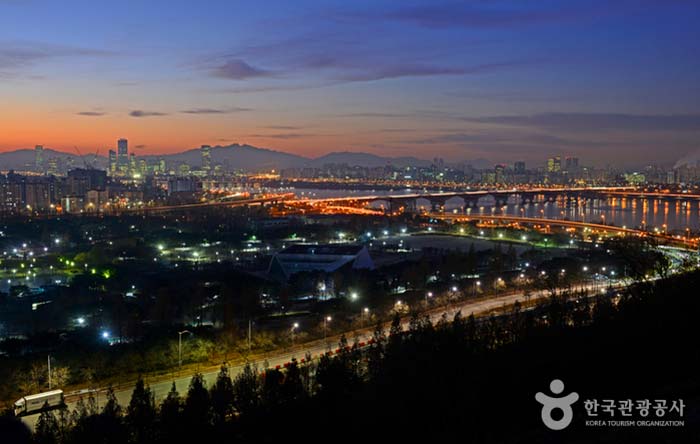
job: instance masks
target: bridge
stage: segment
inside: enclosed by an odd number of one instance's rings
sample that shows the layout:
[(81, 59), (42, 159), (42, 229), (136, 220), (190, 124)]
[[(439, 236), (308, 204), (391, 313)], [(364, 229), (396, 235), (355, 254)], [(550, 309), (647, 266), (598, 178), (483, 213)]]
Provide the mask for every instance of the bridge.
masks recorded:
[(314, 199), (299, 199), (288, 202), (292, 204), (297, 203), (314, 205), (340, 205), (355, 206), (368, 205), (374, 202), (387, 202), (386, 210), (391, 213), (399, 209), (403, 209), (407, 211), (416, 211), (418, 199), (428, 200), (434, 212), (443, 209), (447, 201), (453, 199), (462, 199), (464, 209), (477, 206), (480, 199), (491, 197), (495, 200), (495, 206), (505, 205), (512, 197), (518, 197), (522, 203), (530, 203), (538, 201), (553, 201), (562, 196), (572, 201), (577, 201), (581, 199), (590, 199), (606, 197), (615, 193), (631, 192), (636, 189), (629, 187), (587, 187), (585, 188), (543, 188), (496, 190), (484, 190), (401, 194), (360, 196)]
[(551, 202), (561, 198), (573, 203), (584, 202), (593, 199), (598, 199), (611, 197), (628, 198), (639, 198), (679, 200), (693, 200), (700, 201), (700, 194), (648, 192), (642, 192), (632, 187), (572, 187), (568, 188), (532, 188), (524, 189), (460, 191), (360, 196), (312, 199), (297, 199), (289, 201), (290, 204), (304, 204), (314, 206), (336, 205), (341, 206), (364, 206), (378, 202), (386, 202), (385, 210), (391, 214), (399, 210), (415, 212), (418, 207), (417, 200), (422, 199), (428, 201), (432, 211), (442, 211), (448, 200), (458, 199), (464, 203), (460, 206), (464, 212), (468, 208), (477, 206), (480, 199), (492, 197), (496, 206), (504, 206), (511, 198), (518, 198), (520, 203)]

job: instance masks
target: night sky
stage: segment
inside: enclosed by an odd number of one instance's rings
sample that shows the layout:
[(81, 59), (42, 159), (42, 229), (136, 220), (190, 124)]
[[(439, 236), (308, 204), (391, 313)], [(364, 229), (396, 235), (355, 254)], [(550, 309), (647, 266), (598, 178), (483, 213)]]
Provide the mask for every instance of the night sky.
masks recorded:
[(538, 162), (550, 155), (576, 155), (586, 164), (640, 165), (648, 162), (671, 163), (700, 149), (700, 2), (675, 0), (460, 1), (172, 1), (74, 1), (0, 0), (0, 151), (43, 145), (62, 150), (101, 148), (103, 156), (121, 136), (128, 138), (137, 155), (178, 151), (206, 144), (245, 143), (314, 157), (333, 151), (364, 151), (390, 156), (442, 157), (449, 161), (476, 159)]

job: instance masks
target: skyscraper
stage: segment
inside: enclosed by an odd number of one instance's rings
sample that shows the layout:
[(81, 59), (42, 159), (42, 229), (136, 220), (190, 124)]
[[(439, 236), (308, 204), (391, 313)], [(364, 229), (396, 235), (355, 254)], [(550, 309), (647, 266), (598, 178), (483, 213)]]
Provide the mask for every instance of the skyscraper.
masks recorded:
[(117, 168), (122, 175), (128, 174), (129, 167), (128, 148), (128, 140), (123, 138), (118, 140), (117, 149)]
[(514, 171), (516, 174), (520, 174), (525, 173), (526, 169), (526, 165), (524, 161), (516, 161), (514, 164)]
[(565, 169), (570, 172), (578, 170), (579, 164), (579, 159), (576, 157), (567, 157), (565, 161)]
[(47, 174), (52, 175), (57, 175), (58, 173), (58, 162), (56, 158), (53, 157), (48, 160), (48, 165)]
[(129, 162), (128, 175), (132, 175), (138, 172), (137, 168), (137, 164), (134, 152), (129, 155)]
[(115, 150), (109, 150), (108, 163), (108, 170), (111, 176), (115, 176), (117, 172), (117, 154)]
[(43, 153), (44, 149), (42, 145), (36, 145), (35, 148), (35, 171), (42, 173), (44, 172), (44, 166)]
[(547, 172), (560, 172), (561, 170), (561, 157), (559, 156), (554, 156), (556, 157), (549, 158), (547, 162)]
[(207, 175), (211, 173), (211, 147), (208, 145), (202, 145), (200, 149), (201, 153), (202, 169)]
[(495, 183), (499, 184), (505, 182), (505, 174), (506, 166), (502, 164), (498, 164), (497, 166), (496, 164), (494, 171), (495, 175), (494, 177)]

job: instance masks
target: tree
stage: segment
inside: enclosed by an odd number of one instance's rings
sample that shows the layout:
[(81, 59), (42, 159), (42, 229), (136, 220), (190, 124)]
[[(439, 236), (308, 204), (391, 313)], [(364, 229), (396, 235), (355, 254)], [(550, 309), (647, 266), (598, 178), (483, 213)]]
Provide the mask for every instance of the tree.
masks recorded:
[(303, 382), (301, 377), (301, 373), (296, 359), (292, 357), (292, 361), (286, 371), (281, 391), (282, 393), (283, 402), (292, 403), (303, 399), (306, 395)]
[(161, 404), (158, 419), (158, 423), (159, 437), (161, 442), (170, 443), (179, 442), (181, 437), (182, 423), (181, 419), (182, 409), (182, 402), (179, 394), (176, 388), (175, 382), (173, 382), (171, 389)]
[(269, 369), (264, 372), (261, 393), (262, 403), (268, 410), (278, 406), (281, 402), (282, 396), (281, 387), (284, 377), (281, 371), (277, 369)]
[(102, 411), (102, 415), (109, 417), (116, 418), (121, 418), (122, 413), (122, 409), (117, 400), (113, 387), (110, 385), (108, 388), (106, 396), (107, 401)]
[(253, 367), (248, 362), (243, 369), (236, 377), (233, 383), (234, 403), (234, 407), (240, 414), (245, 415), (249, 414), (259, 406), (260, 386), (257, 369)]
[(137, 443), (150, 442), (154, 439), (155, 430), (156, 410), (154, 396), (150, 388), (146, 385), (141, 377), (139, 377), (132, 393), (131, 399), (126, 411), (125, 421), (127, 425), (131, 441)]
[(193, 431), (197, 429), (203, 429), (209, 426), (211, 422), (211, 400), (202, 375), (199, 371), (192, 376), (188, 390), (187, 397), (184, 404), (183, 414), (188, 427)]
[(226, 365), (222, 365), (215, 383), (210, 390), (211, 402), (215, 421), (220, 422), (224, 422), (226, 418), (232, 413), (234, 402), (234, 394), (233, 383), (229, 375), (229, 370)]
[(117, 400), (113, 387), (109, 386), (106, 396), (107, 400), (102, 412), (99, 416), (99, 420), (97, 425), (94, 430), (101, 437), (100, 441), (107, 444), (121, 444), (127, 441), (127, 432), (122, 415), (122, 409)]
[(40, 415), (35, 427), (34, 438), (34, 442), (38, 444), (54, 444), (58, 442), (59, 430), (59, 424), (53, 412), (48, 409), (49, 407), (48, 402), (43, 405), (44, 410)]
[(371, 379), (375, 378), (380, 372), (384, 354), (384, 348), (386, 339), (381, 322), (378, 322), (375, 328), (372, 339), (372, 343), (368, 353), (368, 371)]
[(70, 379), (70, 368), (63, 366), (55, 366), (57, 367), (52, 367), (51, 372), (51, 377), (52, 387), (61, 387), (66, 385)]

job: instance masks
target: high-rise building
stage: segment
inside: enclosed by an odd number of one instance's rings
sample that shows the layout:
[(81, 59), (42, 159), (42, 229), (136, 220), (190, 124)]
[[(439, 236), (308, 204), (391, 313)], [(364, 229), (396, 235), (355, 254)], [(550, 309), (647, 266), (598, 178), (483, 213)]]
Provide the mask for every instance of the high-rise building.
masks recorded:
[(57, 158), (53, 157), (48, 160), (48, 165), (47, 174), (52, 175), (57, 175), (58, 173), (58, 163)]
[(42, 173), (43, 173), (45, 169), (44, 166), (44, 149), (42, 145), (36, 145), (35, 148), (35, 171)]
[(519, 174), (525, 173), (526, 169), (526, 165), (524, 161), (516, 161), (514, 164), (514, 173)]
[(211, 147), (208, 145), (202, 145), (200, 149), (201, 155), (202, 166), (202, 170), (208, 175), (211, 171)]
[(495, 183), (499, 184), (505, 182), (505, 172), (506, 166), (501, 164), (499, 164), (495, 166), (494, 173), (494, 179)]
[(554, 173), (560, 172), (561, 170), (561, 157), (559, 156), (554, 156), (556, 157), (549, 158), (547, 162), (547, 172)]
[(130, 153), (129, 158), (129, 167), (128, 174), (131, 175), (138, 172), (136, 158), (134, 153)]
[(117, 147), (117, 168), (122, 175), (128, 174), (129, 167), (128, 150), (128, 140), (123, 138), (118, 140)]
[(578, 170), (579, 166), (579, 159), (576, 157), (567, 157), (565, 160), (565, 169), (570, 172)]
[(111, 176), (115, 176), (117, 172), (117, 154), (115, 150), (109, 150), (108, 161), (108, 170)]

